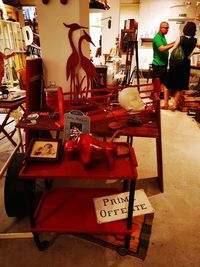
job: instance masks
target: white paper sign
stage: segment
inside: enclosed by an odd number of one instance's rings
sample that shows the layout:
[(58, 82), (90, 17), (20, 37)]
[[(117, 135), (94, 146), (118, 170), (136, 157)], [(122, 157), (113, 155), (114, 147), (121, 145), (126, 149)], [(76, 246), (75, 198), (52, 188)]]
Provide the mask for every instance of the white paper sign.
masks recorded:
[[(94, 203), (97, 219), (98, 224), (114, 221), (125, 219), (128, 217), (129, 192), (124, 192), (122, 193), (117, 194), (96, 198), (94, 198)], [(137, 216), (151, 213), (155, 212), (149, 201), (143, 189), (140, 190), (136, 190), (135, 193), (133, 212), (133, 216)]]
[(85, 115), (81, 111), (77, 110), (73, 110), (69, 112), (64, 114), (64, 127), (63, 140), (63, 144), (64, 144), (66, 140), (71, 139), (73, 134), (76, 134), (77, 131), (83, 133), (83, 134), (87, 134), (90, 133), (90, 117)]

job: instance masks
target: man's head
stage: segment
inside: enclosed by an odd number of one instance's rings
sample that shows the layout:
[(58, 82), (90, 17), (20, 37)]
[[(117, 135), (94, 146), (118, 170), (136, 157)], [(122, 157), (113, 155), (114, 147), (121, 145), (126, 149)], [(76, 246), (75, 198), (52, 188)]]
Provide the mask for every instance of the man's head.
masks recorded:
[(169, 24), (166, 22), (164, 21), (160, 23), (160, 27), (159, 30), (160, 34), (165, 35), (168, 33), (169, 28)]

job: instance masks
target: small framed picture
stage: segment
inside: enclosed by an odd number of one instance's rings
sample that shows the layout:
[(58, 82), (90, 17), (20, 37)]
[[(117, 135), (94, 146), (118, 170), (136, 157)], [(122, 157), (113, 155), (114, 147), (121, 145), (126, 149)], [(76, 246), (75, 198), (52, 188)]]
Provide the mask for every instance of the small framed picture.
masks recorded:
[(25, 155), (26, 160), (33, 161), (47, 161), (54, 162), (59, 161), (60, 157), (62, 153), (61, 149), (62, 147), (62, 140), (60, 139), (45, 139), (33, 138), (31, 141), (26, 153), (26, 157)]

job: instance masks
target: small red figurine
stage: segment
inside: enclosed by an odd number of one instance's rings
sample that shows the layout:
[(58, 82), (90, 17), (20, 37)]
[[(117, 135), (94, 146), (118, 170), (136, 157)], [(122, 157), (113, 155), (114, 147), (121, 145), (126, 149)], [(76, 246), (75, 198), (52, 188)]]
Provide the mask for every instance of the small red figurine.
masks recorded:
[(82, 161), (86, 168), (89, 167), (90, 163), (93, 161), (102, 161), (107, 160), (109, 168), (111, 171), (114, 167), (115, 160), (117, 155), (117, 145), (112, 142), (104, 142), (96, 138), (89, 134), (78, 134), (77, 138), (66, 141), (65, 145), (64, 146), (64, 151), (67, 156), (71, 159), (73, 159), (78, 153), (80, 156)]

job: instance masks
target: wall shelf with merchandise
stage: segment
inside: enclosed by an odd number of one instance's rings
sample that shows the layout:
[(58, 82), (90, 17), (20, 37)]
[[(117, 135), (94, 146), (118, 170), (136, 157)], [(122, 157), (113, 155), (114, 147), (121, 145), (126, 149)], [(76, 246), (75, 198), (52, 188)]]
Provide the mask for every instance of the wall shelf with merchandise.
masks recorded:
[(25, 63), (25, 45), (23, 40), (21, 28), (19, 22), (16, 22), (4, 20), (0, 20), (0, 51), (5, 54), (10, 54), (15, 51), (15, 56), (5, 60), (5, 74), (4, 81), (6, 84), (10, 84), (13, 85), (13, 84), (17, 78), (17, 75), (13, 74), (18, 72), (16, 71), (19, 70), (24, 67)]

